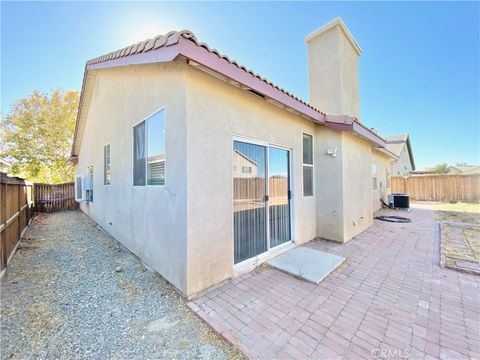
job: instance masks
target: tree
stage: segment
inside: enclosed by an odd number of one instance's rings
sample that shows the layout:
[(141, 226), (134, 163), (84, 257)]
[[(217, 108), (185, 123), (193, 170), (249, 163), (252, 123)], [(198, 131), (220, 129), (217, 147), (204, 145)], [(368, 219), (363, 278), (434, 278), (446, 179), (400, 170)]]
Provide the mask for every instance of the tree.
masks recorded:
[(435, 166), (432, 168), (432, 172), (438, 173), (442, 173), (447, 172), (448, 168), (448, 164), (444, 163), (445, 164), (439, 164)]
[(11, 108), (10, 112), (3, 117), (1, 125), (2, 139), (0, 151), (0, 156), (12, 163), (11, 173), (37, 182), (59, 183), (73, 180), (73, 165), (69, 161), (79, 100), (79, 94), (75, 91), (65, 91), (58, 89), (52, 91), (50, 95), (37, 91), (33, 92), (28, 98), (18, 100)]

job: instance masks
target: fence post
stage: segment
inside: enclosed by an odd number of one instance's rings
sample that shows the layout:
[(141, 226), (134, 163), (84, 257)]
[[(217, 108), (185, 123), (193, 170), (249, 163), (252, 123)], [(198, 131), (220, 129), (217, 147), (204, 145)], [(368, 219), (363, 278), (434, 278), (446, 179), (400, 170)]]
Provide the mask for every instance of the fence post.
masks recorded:
[(6, 208), (7, 200), (6, 202), (7, 192), (7, 182), (4, 174), (0, 174), (0, 225), (1, 229), (0, 234), (0, 242), (1, 260), (0, 258), (1, 263), (0, 270), (3, 270), (6, 266), (7, 261), (6, 242), (7, 238), (6, 233), (6, 227), (4, 227), (6, 223)]
[(22, 194), (21, 188), (22, 190), (23, 185), (19, 184), (17, 186), (17, 210), (18, 214), (17, 221), (17, 234), (18, 232), (17, 238), (20, 239), (21, 237), (22, 230), (21, 226), (22, 207), (21, 202), (22, 204), (21, 198), (22, 198), (21, 194)]

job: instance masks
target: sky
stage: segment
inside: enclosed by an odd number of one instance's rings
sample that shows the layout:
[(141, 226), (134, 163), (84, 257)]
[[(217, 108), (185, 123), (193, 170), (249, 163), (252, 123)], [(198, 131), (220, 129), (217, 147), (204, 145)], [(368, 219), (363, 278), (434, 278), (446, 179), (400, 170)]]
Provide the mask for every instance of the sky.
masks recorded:
[(17, 99), (26, 97), (35, 90), (46, 92), (59, 87), (66, 90), (81, 90), (84, 67), (87, 60), (145, 39), (173, 30), (190, 29), (201, 40), (308, 102), (307, 53), (304, 37), (334, 18), (341, 16), (362, 49), (359, 65), (360, 97), (360, 121), (386, 136), (408, 132), (411, 138), (417, 170), (440, 163), (480, 163), (480, 48), (480, 2), (194, 2), (13, 2), (1, 1), (1, 111), (5, 115)]

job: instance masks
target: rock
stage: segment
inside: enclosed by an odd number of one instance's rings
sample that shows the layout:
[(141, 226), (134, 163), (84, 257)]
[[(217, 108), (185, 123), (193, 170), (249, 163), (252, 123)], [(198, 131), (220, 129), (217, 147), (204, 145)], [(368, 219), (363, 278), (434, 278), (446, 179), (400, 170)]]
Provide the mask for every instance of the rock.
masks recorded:
[(123, 272), (123, 267), (121, 266), (117, 266), (119, 267), (116, 267), (115, 271), (118, 273)]

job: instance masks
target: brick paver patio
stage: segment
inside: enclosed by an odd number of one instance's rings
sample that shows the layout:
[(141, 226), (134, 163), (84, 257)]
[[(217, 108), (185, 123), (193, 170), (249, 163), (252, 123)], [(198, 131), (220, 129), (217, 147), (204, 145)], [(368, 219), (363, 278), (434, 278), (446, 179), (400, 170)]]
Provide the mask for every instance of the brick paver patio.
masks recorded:
[(439, 242), (436, 225), (429, 210), (412, 209), (408, 215), (413, 223), (397, 224), (376, 221), (370, 229), (343, 245), (321, 240), (310, 242), (308, 246), (347, 257), (348, 262), (318, 285), (310, 284), (273, 269), (261, 268), (226, 283), (191, 303), (191, 308), (229, 341), (236, 343), (246, 355), (252, 358), (271, 359), (305, 358), (322, 359), (422, 358), (429, 359), (480, 359), (479, 331), (480, 317), (479, 289), (480, 277), (439, 267)]

